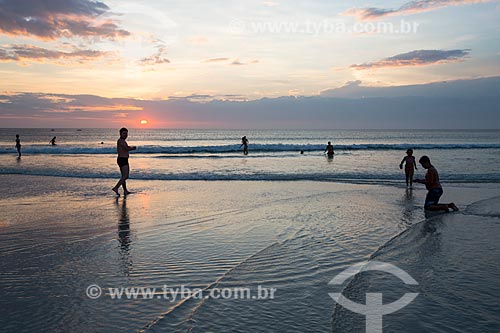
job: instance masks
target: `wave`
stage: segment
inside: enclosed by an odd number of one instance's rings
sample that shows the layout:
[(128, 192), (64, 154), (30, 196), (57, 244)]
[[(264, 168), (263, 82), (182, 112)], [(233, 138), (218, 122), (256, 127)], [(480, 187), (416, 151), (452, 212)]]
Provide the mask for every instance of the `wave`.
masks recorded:
[[(500, 144), (495, 144), (492, 143), (488, 144), (383, 144), (340, 144), (334, 146), (335, 150), (340, 151), (365, 150), (405, 150), (409, 148), (423, 150), (444, 149), (448, 150), (453, 149), (500, 149)], [(219, 154), (238, 153), (242, 151), (239, 144), (235, 145), (190, 146), (141, 146), (133, 153), (148, 154), (193, 154), (197, 153), (212, 154)], [(44, 146), (28, 146), (23, 148), (22, 152), (25, 154), (47, 154), (54, 155), (77, 154), (116, 154), (116, 147), (85, 147), (63, 146), (48, 147)], [(326, 146), (323, 144), (253, 144), (248, 148), (253, 152), (267, 153), (278, 152), (298, 152), (302, 150), (306, 152), (323, 152)], [(15, 148), (0, 148), (0, 154), (10, 154), (15, 153)]]
[[(179, 173), (138, 172), (134, 172), (131, 176), (131, 180), (138, 180), (209, 181), (308, 181), (337, 182), (357, 184), (378, 184), (402, 186), (401, 177), (400, 173), (386, 174), (356, 173), (344, 173), (335, 175), (322, 173), (264, 173), (260, 172), (246, 173), (189, 172)], [(0, 170), (0, 175), (24, 175), (77, 178), (90, 179), (114, 179), (119, 178), (119, 173), (111, 171), (107, 171), (97, 172), (93, 171), (85, 172), (71, 172), (66, 170), (48, 169), (12, 169), (8, 168)], [(455, 175), (449, 176), (443, 175), (442, 180), (445, 183), (500, 183), (500, 177), (495, 174), (477, 174), (475, 175)]]

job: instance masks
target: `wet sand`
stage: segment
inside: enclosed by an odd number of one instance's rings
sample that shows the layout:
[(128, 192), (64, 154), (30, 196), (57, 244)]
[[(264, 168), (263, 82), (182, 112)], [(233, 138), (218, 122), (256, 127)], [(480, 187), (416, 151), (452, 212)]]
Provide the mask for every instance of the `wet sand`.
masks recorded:
[[(129, 181), (129, 188), (138, 192), (126, 197), (115, 198), (111, 191), (114, 181), (106, 180), (8, 175), (0, 177), (0, 253), (1, 257), (0, 300), (4, 312), (0, 320), (0, 326), (9, 331), (135, 331), (145, 329), (152, 331), (210, 331), (223, 332), (246, 331), (331, 331), (334, 302), (329, 296), (328, 282), (343, 269), (354, 263), (367, 259), (385, 242), (414, 224), (426, 219), (421, 206), (426, 192), (422, 187), (409, 192), (403, 187), (299, 181), (283, 182)], [(112, 300), (106, 292), (99, 299), (90, 299), (85, 292), (90, 284), (97, 284), (105, 290), (111, 287), (137, 287), (188, 286), (192, 288), (213, 288), (218, 286), (253, 287), (261, 285), (278, 289), (274, 300), (194, 300), (170, 302), (164, 299)], [(495, 196), (498, 192), (498, 183), (445, 186), (444, 203), (451, 198), (462, 208), (474, 202)]]

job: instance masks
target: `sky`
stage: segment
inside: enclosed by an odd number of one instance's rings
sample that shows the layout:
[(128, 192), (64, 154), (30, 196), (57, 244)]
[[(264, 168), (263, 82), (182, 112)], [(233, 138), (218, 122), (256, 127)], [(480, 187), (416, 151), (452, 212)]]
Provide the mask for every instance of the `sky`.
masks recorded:
[[(303, 102), (321, 98), (346, 98), (330, 92), (340, 88), (384, 88), (389, 99), (392, 87), (427, 85), (434, 82), (471, 81), (483, 85), (474, 79), (500, 76), (500, 1), (483, 0), (349, 1), (274, 0), (258, 1), (214, 1), (44, 0), (0, 0), (0, 73), (4, 79), (0, 81), (0, 127), (47, 127), (68, 126), (111, 127), (147, 119), (145, 126), (165, 127), (265, 127), (270, 124), (263, 109), (269, 99), (288, 102), (291, 95), (307, 112), (322, 112)], [(216, 103), (246, 110), (257, 119), (249, 123), (249, 119), (230, 116), (232, 121), (206, 119)], [(279, 127), (297, 127), (302, 120), (280, 113)], [(369, 128), (371, 124), (360, 121), (349, 126)], [(450, 109), (459, 104), (460, 100), (449, 100)], [(150, 107), (159, 104), (164, 108), (159, 111)], [(166, 108), (178, 105), (176, 113)], [(470, 93), (470, 99), (479, 97)], [(333, 114), (329, 121), (336, 122)], [(361, 95), (350, 98), (366, 98)]]

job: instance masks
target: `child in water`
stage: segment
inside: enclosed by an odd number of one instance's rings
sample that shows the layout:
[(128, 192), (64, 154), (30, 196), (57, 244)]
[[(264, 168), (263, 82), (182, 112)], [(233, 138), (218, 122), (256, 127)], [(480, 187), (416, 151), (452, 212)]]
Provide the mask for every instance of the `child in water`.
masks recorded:
[(417, 167), (415, 158), (413, 155), (413, 150), (408, 148), (407, 152), (407, 156), (404, 157), (400, 164), (400, 169), (403, 169), (403, 164), (405, 164), (406, 185), (410, 187), (412, 187), (413, 183), (413, 180), (414, 170), (418, 170)]

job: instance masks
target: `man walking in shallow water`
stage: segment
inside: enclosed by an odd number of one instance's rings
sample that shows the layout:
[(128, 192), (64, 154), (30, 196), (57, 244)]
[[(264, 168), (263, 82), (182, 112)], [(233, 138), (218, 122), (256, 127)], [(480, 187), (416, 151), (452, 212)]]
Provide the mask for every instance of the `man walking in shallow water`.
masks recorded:
[(122, 186), (124, 191), (124, 195), (130, 194), (131, 192), (127, 190), (126, 181), (129, 177), (129, 161), (128, 163), (129, 155), (129, 151), (136, 150), (136, 146), (129, 146), (126, 141), (128, 134), (128, 128), (120, 128), (120, 137), (117, 142), (117, 151), (118, 155), (117, 162), (118, 166), (120, 167), (121, 177), (116, 186), (112, 189), (119, 197), (118, 189)]

